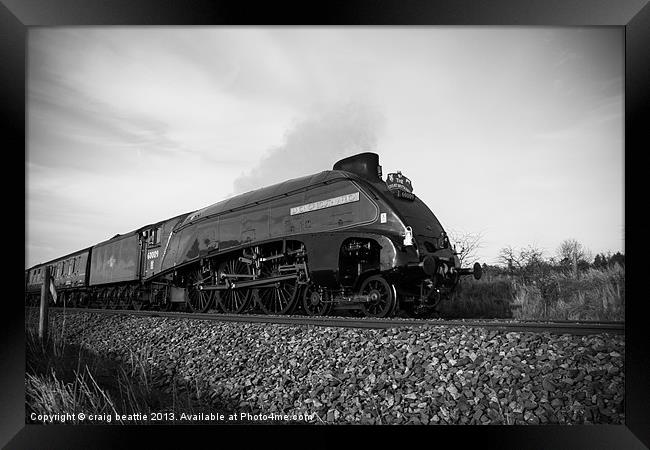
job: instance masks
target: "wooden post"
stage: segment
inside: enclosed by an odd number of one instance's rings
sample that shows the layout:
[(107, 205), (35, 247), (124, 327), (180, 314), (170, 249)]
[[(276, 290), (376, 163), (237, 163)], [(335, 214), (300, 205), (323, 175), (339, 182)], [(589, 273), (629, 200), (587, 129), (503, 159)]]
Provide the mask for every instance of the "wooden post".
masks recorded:
[(50, 275), (50, 270), (49, 266), (45, 266), (44, 279), (41, 291), (40, 315), (39, 322), (39, 338), (42, 340), (47, 337), (48, 321), (48, 299), (49, 295)]

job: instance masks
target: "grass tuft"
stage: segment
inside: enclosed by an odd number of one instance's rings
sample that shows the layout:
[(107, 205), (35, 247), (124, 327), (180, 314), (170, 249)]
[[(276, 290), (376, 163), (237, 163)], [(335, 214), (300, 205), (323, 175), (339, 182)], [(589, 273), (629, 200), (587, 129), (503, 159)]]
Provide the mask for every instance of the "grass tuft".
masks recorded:
[[(191, 390), (174, 380), (168, 387), (149, 362), (152, 358), (152, 348), (146, 345), (134, 351), (126, 358), (114, 359), (105, 355), (100, 355), (90, 349), (67, 342), (65, 326), (51, 326), (47, 337), (41, 341), (38, 336), (37, 327), (28, 322), (25, 330), (26, 348), (26, 374), (25, 378), (26, 400), (26, 423), (42, 423), (31, 418), (32, 414), (41, 415), (70, 415), (69, 423), (79, 423), (78, 413), (113, 417), (112, 423), (124, 423), (119, 417), (125, 415), (146, 414), (150, 417), (154, 412), (174, 412), (178, 418), (181, 413), (212, 412), (212, 407), (191, 398)], [(96, 421), (85, 419), (83, 423), (110, 423), (105, 420)], [(150, 423), (140, 420), (132, 420), (129, 424)]]

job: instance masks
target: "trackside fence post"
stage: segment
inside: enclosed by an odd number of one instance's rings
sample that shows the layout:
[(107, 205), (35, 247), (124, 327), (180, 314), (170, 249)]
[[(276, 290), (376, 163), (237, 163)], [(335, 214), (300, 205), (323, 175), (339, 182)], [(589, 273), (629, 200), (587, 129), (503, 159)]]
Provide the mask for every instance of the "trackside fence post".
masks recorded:
[(43, 340), (43, 339), (47, 337), (48, 321), (48, 294), (50, 282), (50, 270), (49, 266), (45, 266), (45, 270), (43, 284), (41, 288), (40, 310), (39, 325), (39, 339)]

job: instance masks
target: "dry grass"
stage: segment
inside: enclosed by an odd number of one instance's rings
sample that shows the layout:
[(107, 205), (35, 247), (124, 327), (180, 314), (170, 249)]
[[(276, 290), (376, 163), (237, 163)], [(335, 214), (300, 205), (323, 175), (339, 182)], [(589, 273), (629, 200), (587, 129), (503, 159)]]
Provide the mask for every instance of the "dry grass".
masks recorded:
[[(111, 416), (137, 413), (150, 415), (154, 412), (175, 412), (177, 417), (182, 413), (210, 412), (212, 408), (190, 398), (191, 388), (173, 383), (169, 386), (162, 386), (155, 376), (155, 369), (147, 362), (152, 349), (145, 346), (119, 361), (99, 355), (83, 347), (66, 343), (65, 328), (51, 327), (46, 339), (40, 340), (35, 328), (27, 326), (26, 331), (26, 422), (31, 424), (30, 413), (53, 415), (58, 414), (74, 414), (75, 418), (71, 423), (79, 423), (76, 416), (80, 413)], [(127, 423), (133, 424), (149, 422), (135, 420)]]
[(528, 281), (502, 276), (488, 276), (481, 280), (463, 279), (450, 299), (442, 302), (438, 308), (443, 317), (488, 318), (509, 318), (549, 320), (624, 320), (625, 290), (625, 269), (618, 264), (605, 269), (590, 269), (580, 273), (575, 277), (569, 273), (554, 273)]
[[(50, 415), (66, 413), (76, 415), (80, 413), (107, 414), (112, 415), (118, 413), (109, 393), (100, 387), (90, 372), (87, 365), (84, 372), (75, 372), (75, 380), (71, 383), (65, 383), (57, 378), (56, 373), (52, 370), (49, 376), (42, 376), (26, 374), (26, 400), (31, 412)], [(72, 422), (78, 422), (77, 418)]]
[(592, 269), (582, 273), (576, 278), (569, 274), (556, 273), (536, 282), (516, 286), (514, 317), (528, 319), (585, 320), (624, 320), (625, 290), (625, 271), (621, 266), (617, 265), (609, 268), (600, 270)]

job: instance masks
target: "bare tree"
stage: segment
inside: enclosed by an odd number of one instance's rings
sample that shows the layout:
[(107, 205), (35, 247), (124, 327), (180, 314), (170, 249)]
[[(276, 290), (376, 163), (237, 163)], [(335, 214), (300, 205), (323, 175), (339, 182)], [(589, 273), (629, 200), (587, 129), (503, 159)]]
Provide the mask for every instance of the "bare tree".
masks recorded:
[(541, 273), (545, 265), (544, 256), (544, 251), (534, 245), (530, 245), (518, 251), (511, 246), (505, 247), (501, 249), (498, 259), (499, 263), (505, 266), (511, 274), (526, 277)]
[(472, 262), (478, 260), (478, 250), (483, 247), (483, 234), (481, 233), (461, 232), (453, 230), (449, 230), (449, 235), (451, 243), (455, 245), (456, 251), (462, 267), (465, 262)]
[(501, 249), (498, 259), (499, 263), (506, 267), (510, 271), (516, 270), (520, 270), (522, 267), (522, 262), (520, 257), (512, 246), (508, 246)]
[(540, 249), (533, 244), (521, 250), (520, 255), (524, 266), (531, 267), (538, 265), (544, 262), (544, 250)]
[(557, 253), (560, 264), (572, 267), (574, 276), (577, 276), (578, 262), (583, 260), (587, 257), (589, 252), (583, 247), (583, 245), (576, 240), (572, 238), (570, 239), (565, 239), (558, 248)]

